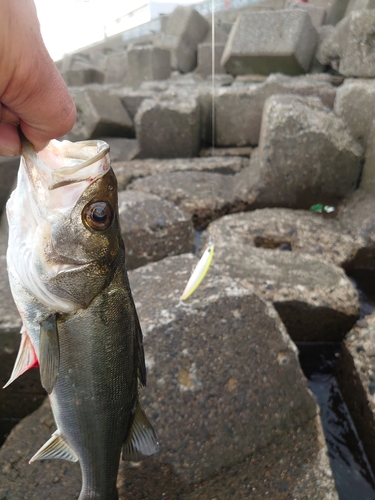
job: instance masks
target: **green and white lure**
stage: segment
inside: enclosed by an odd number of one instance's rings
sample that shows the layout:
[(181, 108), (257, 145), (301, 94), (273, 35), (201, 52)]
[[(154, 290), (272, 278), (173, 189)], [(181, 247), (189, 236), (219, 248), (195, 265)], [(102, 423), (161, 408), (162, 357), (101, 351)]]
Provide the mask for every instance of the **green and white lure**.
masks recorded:
[(335, 211), (335, 207), (321, 204), (317, 204), (310, 207), (310, 211), (318, 213), (327, 213), (327, 214), (331, 213)]
[(188, 299), (200, 285), (207, 273), (212, 261), (214, 253), (214, 245), (211, 243), (209, 243), (202, 256), (189, 279), (187, 284), (180, 298), (184, 301)]

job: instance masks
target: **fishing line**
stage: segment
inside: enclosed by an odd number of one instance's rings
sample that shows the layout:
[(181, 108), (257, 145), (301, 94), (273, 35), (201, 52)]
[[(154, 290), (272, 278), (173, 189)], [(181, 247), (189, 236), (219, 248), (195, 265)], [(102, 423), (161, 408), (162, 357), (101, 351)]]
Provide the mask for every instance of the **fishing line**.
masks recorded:
[(215, 97), (214, 93), (215, 87), (214, 88), (215, 66), (215, 27), (214, 4), (215, 0), (211, 0), (211, 22), (212, 26), (211, 41), (212, 45), (211, 54), (211, 66), (212, 64), (211, 81), (212, 85), (211, 86), (212, 98), (211, 103), (212, 109), (211, 116), (212, 124), (211, 128), (212, 148), (212, 156), (213, 154), (213, 150), (215, 146)]

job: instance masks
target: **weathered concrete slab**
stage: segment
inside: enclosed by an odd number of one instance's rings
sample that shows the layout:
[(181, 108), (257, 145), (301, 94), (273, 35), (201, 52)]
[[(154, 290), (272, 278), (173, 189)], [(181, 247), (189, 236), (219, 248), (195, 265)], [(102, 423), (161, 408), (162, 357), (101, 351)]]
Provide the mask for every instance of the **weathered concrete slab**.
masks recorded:
[(349, 0), (345, 14), (346, 15), (347, 15), (351, 12), (357, 10), (370, 9), (374, 9), (375, 7), (375, 1), (373, 0)]
[(335, 25), (344, 17), (347, 6), (349, 0), (309, 0), (308, 2), (311, 6), (323, 8), (326, 10), (327, 14), (325, 21), (325, 23), (331, 25)]
[(347, 125), (352, 136), (365, 148), (372, 123), (375, 118), (375, 83), (373, 80), (357, 79), (346, 79), (343, 85), (338, 88), (334, 107), (335, 113), (342, 117)]
[(223, 54), (221, 63), (228, 72), (235, 75), (251, 73), (269, 74), (273, 72), (279, 72), (291, 75), (296, 75), (307, 72), (310, 65), (318, 38), (316, 30), (313, 26), (308, 12), (296, 9), (271, 12), (262, 12), (243, 14), (239, 16), (231, 32)]
[(371, 124), (368, 130), (366, 130), (367, 148), (366, 146), (365, 161), (363, 167), (360, 184), (359, 186), (360, 188), (375, 197), (375, 121), (371, 123)]
[(314, 99), (304, 100), (296, 96), (273, 96), (267, 100), (263, 110), (262, 125), (258, 151), (258, 155), (252, 155), (251, 166), (237, 175), (238, 190), (244, 192), (239, 196), (244, 197), (247, 193), (249, 204), (255, 207), (278, 206), (293, 208), (308, 208), (317, 203), (336, 206), (344, 198), (353, 192), (359, 181), (361, 170), (362, 147), (347, 133), (344, 121), (322, 106), (319, 100)]
[(115, 137), (101, 137), (100, 139), (108, 143), (110, 147), (110, 152), (111, 162), (124, 161), (129, 161), (133, 159), (137, 155), (139, 151), (139, 147), (138, 143), (136, 139), (130, 139)]
[(170, 61), (170, 54), (169, 50), (150, 45), (146, 46), (135, 46), (127, 51), (128, 65), (127, 84), (134, 88), (138, 88), (142, 82), (146, 81), (165, 80), (169, 78), (171, 70)]
[[(210, 43), (201, 43), (198, 45), (197, 56), (197, 65), (196, 72), (204, 77), (210, 76), (214, 73), (215, 74), (225, 74), (226, 72), (224, 67), (220, 63), (222, 55), (224, 50), (225, 44), (223, 43), (216, 43), (213, 45)], [(212, 64), (212, 50), (214, 50), (214, 64)]]
[(339, 214), (340, 220), (348, 232), (354, 236), (358, 241), (363, 240), (362, 246), (358, 251), (351, 264), (351, 267), (375, 269), (375, 221), (374, 217), (375, 209), (375, 198), (373, 194), (368, 192), (363, 189), (357, 189), (345, 202), (341, 208)]
[(112, 168), (114, 169), (118, 182), (119, 190), (125, 189), (129, 183), (136, 179), (146, 177), (157, 174), (173, 172), (184, 172), (189, 171), (208, 172), (229, 175), (239, 172), (247, 166), (248, 162), (246, 158), (233, 156), (231, 157), (188, 158), (184, 159), (179, 158), (173, 159), (152, 159), (134, 160), (126, 162), (112, 162)]
[(174, 158), (193, 157), (198, 155), (200, 140), (200, 116), (198, 102), (194, 99), (180, 100), (175, 99), (166, 101), (157, 101), (147, 100), (143, 101), (134, 118), (136, 133), (140, 149), (139, 158)]
[(169, 15), (165, 23), (163, 23), (163, 30), (159, 35), (158, 45), (163, 48), (168, 49), (171, 53), (171, 67), (185, 73), (191, 71), (196, 67), (197, 59), (197, 47), (199, 43), (203, 41), (209, 28), (209, 24), (207, 20), (191, 7), (177, 6), (175, 10)]
[(296, 0), (290, 0), (286, 7), (286, 8), (291, 9), (296, 9), (294, 8), (300, 9), (306, 11), (309, 15), (313, 26), (317, 29), (324, 24), (327, 14), (327, 12), (325, 8), (310, 4), (299, 2), (294, 1)]
[[(279, 74), (270, 75), (262, 84), (239, 85), (221, 88), (216, 91), (215, 102), (216, 145), (222, 146), (258, 145), (264, 104), (267, 98), (273, 95), (293, 94), (297, 95), (317, 97), (327, 106), (333, 108), (336, 90), (331, 84), (330, 79), (325, 76), (309, 75), (297, 77), (290, 77)], [(212, 114), (208, 110), (206, 119), (210, 122), (206, 126), (209, 131), (212, 123)]]
[(155, 90), (144, 90), (146, 89), (139, 90), (128, 89), (119, 89), (116, 93), (120, 97), (122, 102), (129, 114), (129, 115), (133, 121), (140, 106), (144, 100), (149, 99), (153, 99), (157, 96)]
[(340, 73), (348, 77), (371, 78), (375, 78), (375, 55), (372, 47), (373, 33), (373, 28), (375, 24), (375, 11), (370, 9), (353, 11), (338, 23), (334, 30), (322, 41), (317, 53), (317, 57), (320, 62), (325, 65), (329, 64)]
[[(157, 429), (162, 446), (160, 454), (144, 462), (137, 468), (122, 464), (119, 476), (120, 498), (157, 500), (162, 497), (179, 498), (206, 498), (208, 483), (193, 484), (208, 478), (218, 499), (230, 498), (235, 484), (240, 492), (247, 491), (246, 484), (250, 485), (256, 499), (265, 498), (271, 491), (274, 499), (304, 498), (302, 492), (314, 500), (337, 499), (333, 480), (330, 474), (326, 449), (318, 416), (318, 408), (299, 366), (297, 352), (273, 307), (229, 278), (211, 271), (187, 305), (180, 304), (179, 297), (196, 259), (188, 255), (169, 258), (129, 273), (134, 296), (145, 336), (146, 361), (148, 368), (148, 386), (143, 395), (143, 402)], [(76, 498), (80, 487), (79, 465), (61, 461), (39, 462), (28, 465), (27, 460), (55, 429), (47, 401), (40, 409), (17, 426), (0, 451), (1, 493), (14, 500), (61, 499)]]
[(243, 286), (254, 288), (266, 300), (272, 301), (293, 340), (298, 341), (328, 341), (342, 339), (354, 324), (359, 315), (359, 301), (357, 292), (341, 268), (326, 261), (301, 252), (285, 251), (278, 248), (255, 247), (251, 231), (251, 214), (241, 214), (229, 215), (211, 223), (207, 230), (207, 238), (215, 242), (215, 255), (212, 265), (221, 273), (228, 274), (241, 282)]
[(246, 244), (254, 248), (267, 249), (276, 249), (289, 251), (295, 254), (307, 254), (345, 268), (353, 259), (357, 253), (364, 246), (364, 239), (358, 236), (352, 235), (342, 221), (334, 217), (308, 211), (278, 208), (270, 209), (266, 208), (231, 216), (230, 224), (238, 234), (246, 234)]
[(128, 72), (128, 56), (126, 50), (119, 52), (111, 53), (107, 55), (106, 61), (105, 72), (105, 76), (104, 83), (120, 83), (125, 84), (126, 80), (126, 76)]
[(96, 87), (88, 87), (78, 91), (73, 94), (73, 98), (77, 109), (77, 119), (72, 131), (67, 134), (67, 138), (72, 141), (85, 140), (107, 135), (111, 136), (134, 137), (134, 130), (133, 123), (126, 110), (122, 104), (120, 98), (104, 88)]
[(160, 260), (168, 256), (191, 252), (193, 247), (194, 229), (190, 216), (172, 203), (151, 194), (134, 191), (119, 191), (119, 210), (121, 233), (125, 244), (127, 269), (133, 269), (149, 263)]
[(138, 179), (131, 183), (127, 188), (151, 193), (166, 199), (174, 203), (192, 216), (195, 227), (199, 229), (203, 228), (212, 220), (228, 213), (240, 211), (244, 206), (242, 200), (236, 198), (233, 192), (233, 176), (214, 173), (190, 171), (192, 172), (174, 172), (154, 175), (149, 177)]
[(364, 318), (353, 328), (345, 339), (338, 360), (337, 375), (342, 392), (359, 436), (372, 468), (375, 468), (375, 452), (373, 443), (375, 439), (375, 404), (374, 400), (375, 384), (375, 313)]

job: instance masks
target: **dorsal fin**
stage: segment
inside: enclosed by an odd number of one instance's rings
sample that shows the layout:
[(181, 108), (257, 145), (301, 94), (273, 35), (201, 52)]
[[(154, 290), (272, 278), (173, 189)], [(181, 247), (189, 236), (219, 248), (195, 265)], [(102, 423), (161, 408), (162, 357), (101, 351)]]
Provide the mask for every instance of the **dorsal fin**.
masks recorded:
[(60, 359), (56, 314), (52, 314), (40, 323), (40, 353), (39, 357), (40, 363), (40, 373), (42, 385), (49, 395), (52, 392), (58, 376)]
[(21, 343), (12, 373), (8, 381), (3, 388), (5, 388), (10, 385), (13, 381), (29, 369), (34, 367), (38, 367), (39, 365), (38, 359), (35, 350), (27, 333), (23, 327), (22, 332)]
[(61, 436), (57, 430), (51, 437), (38, 451), (30, 460), (29, 463), (31, 463), (37, 460), (52, 459), (62, 459), (74, 462), (78, 462), (78, 458), (74, 452), (66, 442)]
[(124, 460), (139, 461), (158, 452), (159, 450), (159, 444), (156, 432), (144, 413), (138, 401), (137, 403), (132, 425), (122, 449), (122, 457)]

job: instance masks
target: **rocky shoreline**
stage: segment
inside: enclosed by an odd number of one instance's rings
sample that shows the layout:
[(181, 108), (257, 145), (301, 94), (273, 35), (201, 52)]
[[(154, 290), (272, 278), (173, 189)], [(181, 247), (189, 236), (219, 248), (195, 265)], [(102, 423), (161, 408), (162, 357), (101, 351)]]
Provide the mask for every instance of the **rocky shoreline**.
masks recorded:
[[(163, 21), (160, 34), (110, 48), (94, 47), (68, 56), (58, 64), (76, 102), (79, 120), (67, 139), (105, 138), (111, 146), (112, 164), (119, 181), (119, 209), (131, 284), (145, 338), (148, 385), (141, 395), (161, 440), (161, 453), (137, 466), (121, 463), (118, 482), (121, 499), (255, 499), (338, 500), (319, 415), (319, 408), (300, 369), (295, 341), (342, 341), (338, 380), (373, 468), (375, 427), (374, 389), (375, 313), (360, 319), (359, 293), (345, 273), (354, 269), (375, 270), (375, 59), (372, 40), (375, 27), (375, 6), (371, 1), (311, 0), (306, 3), (283, 0), (265, 0), (236, 12), (231, 10), (216, 17), (214, 48), (218, 56), (215, 79), (210, 78), (212, 37), (210, 21), (191, 8), (179, 7)], [(81, 486), (78, 465), (54, 460), (28, 465), (27, 461), (54, 430), (48, 401), (14, 428), (0, 450), (0, 500), (75, 499)], [(6, 367), (14, 359), (19, 339), (20, 318), (11, 299), (5, 269), (6, 225), (3, 216), (0, 238), (0, 356)], [(209, 240), (215, 241), (215, 254), (209, 274), (194, 295), (184, 304), (179, 299), (199, 253)], [(17, 171), (8, 160), (0, 161), (0, 205), (3, 209)], [(317, 204), (335, 207), (333, 213), (317, 213), (308, 209)], [(0, 408), (6, 407), (7, 389), (0, 395)]]

